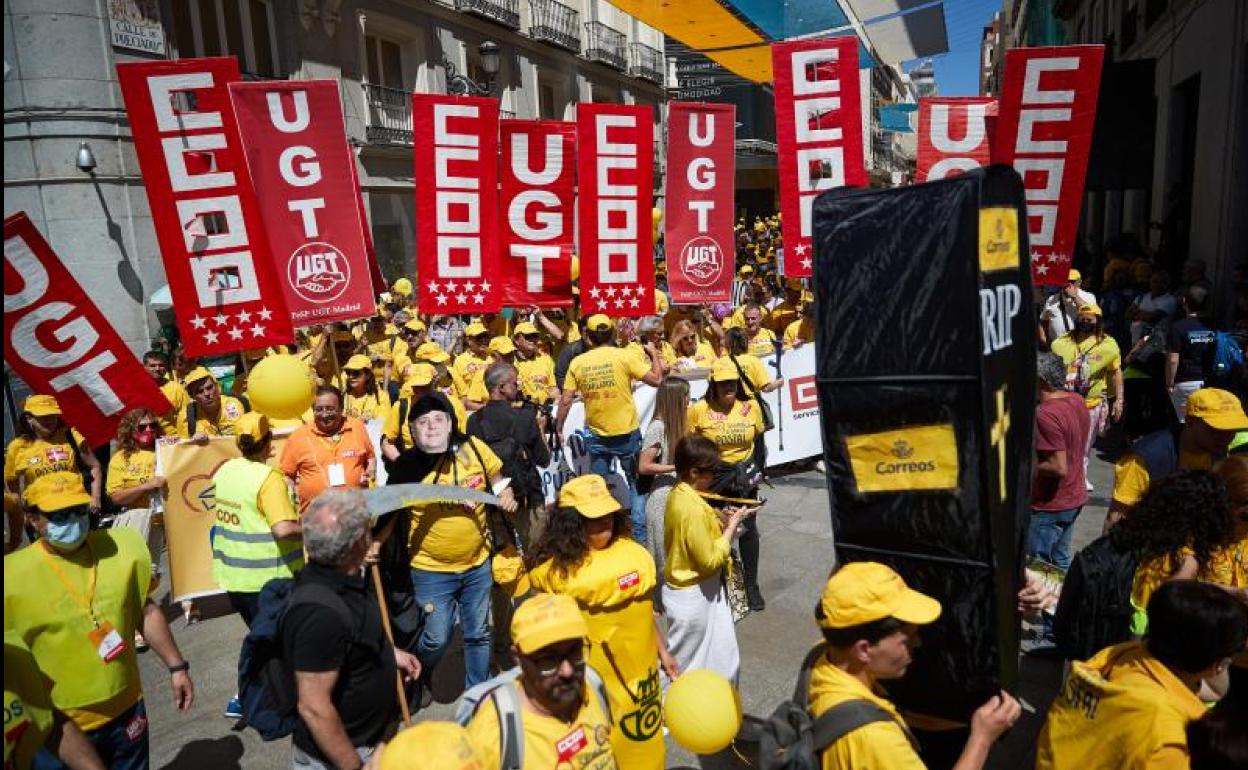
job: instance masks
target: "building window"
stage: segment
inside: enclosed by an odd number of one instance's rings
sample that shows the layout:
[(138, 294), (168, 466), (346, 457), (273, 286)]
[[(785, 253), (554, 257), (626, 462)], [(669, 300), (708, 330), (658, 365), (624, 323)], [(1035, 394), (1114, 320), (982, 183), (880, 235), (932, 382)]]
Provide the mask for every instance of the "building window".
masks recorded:
[(366, 58), (366, 73), (370, 84), (399, 89), (403, 88), (403, 77), (401, 47), (398, 43), (368, 34), (365, 38)]
[(415, 269), (414, 256), (416, 252), (413, 215), (414, 199), (412, 192), (371, 191), (368, 195), (372, 233), (379, 266), (384, 276), (390, 281), (405, 275), (411, 275)]
[(265, 78), (278, 78), (284, 76), (279, 67), (272, 6), (269, 0), (181, 0), (172, 3), (172, 36), (176, 44), (178, 58), (233, 55), (239, 60), (241, 70), (248, 75)]
[(539, 114), (542, 119), (549, 120), (556, 120), (561, 118), (561, 115), (556, 114), (555, 101), (555, 90), (553, 85), (548, 83), (540, 83), (538, 96), (539, 100)]

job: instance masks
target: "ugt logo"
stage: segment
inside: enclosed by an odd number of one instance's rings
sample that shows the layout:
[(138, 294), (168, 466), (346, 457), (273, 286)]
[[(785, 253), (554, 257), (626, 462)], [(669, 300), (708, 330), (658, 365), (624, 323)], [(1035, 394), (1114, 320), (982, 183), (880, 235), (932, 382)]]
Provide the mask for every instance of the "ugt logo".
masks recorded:
[(309, 302), (324, 303), (337, 299), (346, 289), (350, 279), (350, 266), (344, 254), (332, 245), (320, 241), (302, 245), (292, 253), (287, 265), (287, 276), (290, 286), (300, 297)]
[(692, 283), (701, 287), (709, 286), (715, 283), (722, 274), (724, 266), (723, 251), (715, 241), (708, 236), (697, 236), (686, 243), (681, 253), (680, 265), (685, 276)]

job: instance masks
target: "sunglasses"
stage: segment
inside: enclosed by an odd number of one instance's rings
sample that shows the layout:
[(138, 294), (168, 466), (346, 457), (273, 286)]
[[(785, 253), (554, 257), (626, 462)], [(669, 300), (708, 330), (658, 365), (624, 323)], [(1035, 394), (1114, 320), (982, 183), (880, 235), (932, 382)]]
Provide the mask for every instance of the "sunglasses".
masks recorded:
[(540, 340), (540, 334), (534, 333), (530, 334), (526, 334), (518, 335), (529, 341), (536, 341)]
[(364, 375), (366, 370), (358, 369), (348, 369), (344, 371), (348, 377), (353, 377), (360, 376)]
[(144, 422), (136, 425), (136, 430), (141, 431), (155, 430), (158, 427), (158, 423), (152, 422)]

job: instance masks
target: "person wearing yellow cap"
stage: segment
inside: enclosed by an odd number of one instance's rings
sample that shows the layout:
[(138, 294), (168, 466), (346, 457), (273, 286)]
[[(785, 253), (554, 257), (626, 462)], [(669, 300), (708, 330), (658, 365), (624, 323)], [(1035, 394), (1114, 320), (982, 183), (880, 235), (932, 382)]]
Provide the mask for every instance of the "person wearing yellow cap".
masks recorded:
[(178, 418), (178, 436), (196, 443), (204, 443), (212, 436), (234, 435), (234, 425), (247, 410), (242, 401), (234, 397), (223, 394), (215, 377), (205, 367), (197, 367), (186, 374), (185, 387), (191, 399), (186, 408), (185, 413)]
[(357, 354), (348, 359), (342, 370), (343, 382), (341, 389), (344, 399), (344, 415), (367, 422), (374, 419), (383, 419), (389, 412), (391, 405), (390, 395), (377, 383), (370, 361), (366, 355)]
[[(827, 580), (814, 614), (825, 641), (806, 658), (809, 669), (808, 711), (816, 721), (831, 709), (853, 701), (873, 715), (870, 721), (820, 748), (822, 770), (850, 770), (854, 768), (886, 768), (902, 770), (921, 770), (926, 767), (917, 753), (909, 728), (879, 683), (903, 678), (912, 660), (912, 652), (918, 645), (918, 627), (934, 622), (942, 612), (940, 602), (908, 587), (900, 575), (885, 565), (873, 562), (851, 562), (840, 567)], [(1013, 697), (1002, 690), (972, 714), (969, 738), (953, 770), (976, 770), (983, 767), (992, 744), (1018, 719), (1022, 709)]]
[(559, 390), (555, 383), (555, 362), (550, 355), (540, 349), (541, 334), (533, 323), (526, 321), (517, 324), (514, 328), (512, 338), (517, 351), (514, 362), (519, 374), (519, 387), (524, 398), (540, 406), (550, 404), (559, 396)]
[(1186, 405), (1186, 418), (1177, 437), (1168, 427), (1138, 438), (1116, 462), (1112, 498), (1106, 517), (1105, 530), (1128, 514), (1150, 488), (1151, 480), (1163, 477), (1176, 469), (1207, 470), (1212, 469), (1215, 459), (1223, 456), (1236, 433), (1248, 429), (1248, 418), (1239, 399), (1228, 391), (1215, 388), (1202, 388), (1191, 395)]
[(168, 361), (160, 350), (148, 350), (142, 358), (143, 365), (170, 404), (170, 409), (160, 416), (161, 431), (163, 435), (172, 436), (177, 434), (176, 420), (178, 416), (185, 410), (189, 397), (182, 385), (170, 377)]
[(84, 481), (80, 469), (87, 468), (91, 475), (88, 505), (92, 514), (99, 513), (103, 492), (103, 468), (81, 434), (64, 422), (61, 409), (55, 397), (48, 395), (31, 395), (25, 400), (16, 427), (18, 435), (6, 446), (4, 473), (5, 486), (27, 506), (31, 505), (30, 498), (47, 492), (84, 491)]
[(411, 362), (411, 354), (424, 342), (429, 327), (420, 318), (409, 318), (407, 311), (403, 311), (396, 315), (403, 320), (397, 329), (397, 341), (393, 349), (391, 359), (391, 390), (394, 390), (397, 383), (401, 383), (405, 376), (405, 369)]
[(1075, 330), (1079, 307), (1096, 304), (1096, 296), (1082, 288), (1082, 274), (1077, 270), (1071, 269), (1061, 289), (1048, 297), (1042, 307), (1039, 319), (1039, 337), (1042, 345), (1049, 345), (1055, 340)]
[[(148, 719), (134, 638), (139, 631), (169, 671), (175, 709), (186, 712), (194, 701), (194, 687), (185, 661), (170, 631), (164, 612), (151, 598), (154, 591), (151, 558), (142, 536), (132, 527), (90, 530), (88, 507), (90, 500), (79, 484), (61, 487), (41, 486), (29, 489), (27, 523), (40, 535), (37, 542), (4, 557), (4, 626), (6, 641), (6, 691), (10, 686), (7, 664), (9, 640), (14, 637), (29, 650), (38, 669), (50, 680), (51, 703), (81, 729), (97, 750), (106, 768), (146, 768), (149, 763)], [(6, 707), (6, 748), (11, 714)]]
[(464, 339), (468, 349), (456, 357), (452, 366), (457, 378), (455, 383), (457, 390), (456, 395), (470, 412), (483, 405), (486, 398), (474, 402), (470, 397), (470, 389), (478, 375), (495, 360), (489, 346), (492, 336), (486, 326), (478, 321), (473, 321), (464, 329)]
[(569, 367), (560, 401), (555, 431), (562, 438), (563, 425), (578, 392), (585, 406), (585, 427), (583, 437), (592, 472), (605, 477), (611, 473), (612, 460), (618, 460), (635, 494), (637, 458), (640, 448), (639, 416), (632, 395), (634, 381), (639, 381), (656, 388), (662, 379), (662, 361), (653, 346), (644, 347), (649, 360), (645, 363), (634, 353), (613, 346), (614, 324), (606, 315), (596, 314), (586, 320), (586, 352), (574, 358)]
[[(1089, 660), (1071, 663), (1065, 680), (1049, 710), (1037, 744), (1036, 770), (1144, 770), (1148, 768), (1229, 767), (1240, 765), (1196, 765), (1188, 750), (1188, 725), (1210, 711), (1199, 695), (1205, 682), (1225, 677), (1230, 658), (1242, 652), (1248, 637), (1248, 620), (1242, 605), (1220, 587), (1192, 580), (1176, 580), (1159, 587), (1148, 603), (1150, 629), (1143, 641), (1130, 641), (1101, 650)], [(1242, 717), (1238, 733), (1243, 736)]]
[[(523, 757), (522, 770), (545, 770), (564, 767), (588, 770), (615, 770), (618, 766), (611, 744), (612, 726), (606, 703), (601, 703), (598, 689), (590, 685), (585, 651), (589, 630), (574, 598), (557, 594), (536, 594), (517, 607), (511, 623), (512, 651), (520, 663), (514, 679), (500, 685), (507, 690), (503, 701), (497, 692), (483, 699), (466, 727), (474, 743), (481, 752), (488, 768), (499, 768), (505, 748), (517, 749)], [(519, 735), (511, 730), (511, 720), (501, 718), (506, 713), (520, 719)]]
[[(1121, 354), (1116, 340), (1105, 332), (1101, 308), (1095, 304), (1081, 306), (1077, 312), (1075, 330), (1051, 342), (1050, 350), (1061, 357), (1067, 366), (1068, 389), (1082, 396), (1089, 411), (1090, 423), (1085, 445), (1084, 468), (1086, 479), (1088, 462), (1096, 439), (1104, 434), (1109, 421), (1118, 422), (1121, 418), (1125, 402)], [(1088, 481), (1088, 491), (1093, 489)]]
[(803, 286), (801, 279), (791, 278), (785, 278), (783, 286), (783, 299), (769, 311), (768, 320), (769, 327), (776, 337), (782, 337), (790, 324), (801, 319)]
[(388, 743), (382, 745), (364, 766), (364, 770), (496, 770), (496, 766), (488, 765), (466, 729), (454, 722), (424, 721), (401, 731)]
[(589, 630), (589, 664), (604, 676), (614, 724), (611, 742), (618, 764), (628, 768), (663, 768), (665, 755), (661, 724), (661, 697), (658, 667), (661, 658), (668, 677), (674, 678), (679, 671), (656, 627), (653, 598), (657, 583), (654, 562), (645, 548), (630, 538), (631, 525), (628, 513), (622, 508), (601, 476), (590, 474), (571, 479), (560, 489), (557, 506), (543, 535), (532, 549), (530, 580), (536, 591), (571, 596), (580, 608)]

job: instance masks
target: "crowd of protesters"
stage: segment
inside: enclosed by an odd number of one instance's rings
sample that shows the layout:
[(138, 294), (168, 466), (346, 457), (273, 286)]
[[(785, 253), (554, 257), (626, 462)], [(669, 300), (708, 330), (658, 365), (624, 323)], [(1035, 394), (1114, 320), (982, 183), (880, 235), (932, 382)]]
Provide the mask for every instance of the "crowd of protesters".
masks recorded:
[[(777, 216), (737, 224), (737, 272), (732, 303), (674, 306), (664, 291), (662, 259), (654, 315), (639, 319), (578, 314), (577, 307), (521, 308), (473, 317), (421, 315), (410, 279), (399, 279), (364, 322), (302, 328), (295, 345), (202, 362), (154, 349), (143, 363), (173, 407), (163, 415), (139, 408), (123, 417), (108, 464), (101, 463), (48, 394), (27, 397), (6, 456), (5, 660), (6, 767), (148, 768), (147, 707), (136, 654), (149, 647), (167, 667), (176, 708), (194, 707), (192, 675), (159, 605), (165, 481), (156, 471), (157, 442), (231, 440), (240, 455), (214, 472), (213, 576), (248, 628), (239, 671), (267, 654), (284, 666), (294, 768), (663, 768), (662, 692), (685, 671), (710, 668), (737, 685), (742, 670), (734, 623), (767, 607), (758, 579), (765, 527), (759, 526), (768, 418), (760, 395), (783, 385), (768, 362), (815, 339), (813, 297), (804, 282), (780, 277), (783, 249)], [(1078, 272), (1039, 304), (1035, 485), (1018, 603), (1034, 632), (1029, 651), (1055, 650), (1073, 661), (1039, 739), (1038, 768), (1220, 767), (1225, 758), (1244, 760), (1243, 705), (1248, 698), (1248, 456), (1234, 453), (1248, 433), (1242, 402), (1243, 367), (1208, 316), (1211, 286), (1199, 262), (1188, 262), (1177, 285), (1140, 255), (1109, 260), (1098, 300)], [(922, 632), (943, 610), (882, 563), (844, 564), (827, 579), (809, 631), (823, 636), (803, 672), (811, 718), (853, 711), (869, 715), (816, 751), (824, 768), (983, 767), (993, 743), (1021, 717), (1020, 702), (1001, 690), (970, 715), (947, 762), (935, 760), (882, 687), (906, 674)], [(277, 421), (250, 409), (245, 380), (260, 359), (279, 353), (303, 359), (319, 384), (303, 419)], [(429, 706), (432, 678), (459, 630), (465, 666), (460, 724), (426, 721), (394, 734), (402, 709)], [(1122, 442), (1102, 538), (1073, 554), (1073, 526), (1090, 497), (1089, 457)], [(549, 503), (535, 471), (564, 448), (566, 421), (579, 401), (590, 472), (568, 479)], [(461, 498), (420, 501), (383, 517), (371, 514), (360, 491), (374, 486), (383, 467), (389, 484), (421, 483), (460, 488)], [(224, 715), (258, 725), (257, 702), (244, 679)], [(643, 425), (632, 396), (639, 382), (658, 388), (653, 418)], [(706, 396), (691, 401), (690, 380), (706, 379)], [(376, 421), (382, 437), (374, 446), (365, 424)], [(181, 607), (188, 624), (199, 616), (189, 601)], [(1065, 576), (1059, 590), (1043, 574)]]

